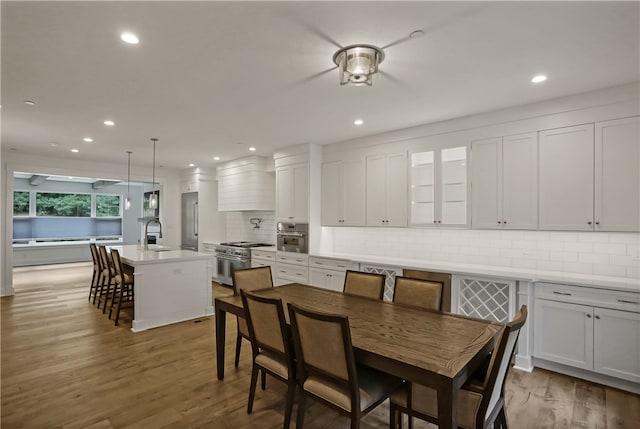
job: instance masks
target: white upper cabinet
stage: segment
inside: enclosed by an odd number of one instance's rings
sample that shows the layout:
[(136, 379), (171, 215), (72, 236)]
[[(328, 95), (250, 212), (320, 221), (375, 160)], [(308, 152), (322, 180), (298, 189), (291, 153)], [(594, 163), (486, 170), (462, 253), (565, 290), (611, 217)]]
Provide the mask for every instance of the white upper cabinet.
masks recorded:
[(308, 164), (289, 165), (276, 168), (276, 217), (278, 221), (301, 222), (308, 222), (309, 198), (309, 171)]
[(468, 192), (467, 181), (467, 146), (456, 147), (415, 153), (411, 154), (411, 224), (416, 225), (441, 225), (460, 226), (467, 225), (467, 196)]
[(372, 155), (366, 157), (366, 226), (407, 226), (407, 158), (405, 152), (393, 154)]
[(364, 226), (365, 207), (364, 163), (362, 159), (327, 162), (322, 164), (322, 224), (329, 226)]
[(473, 228), (514, 229), (537, 229), (537, 133), (528, 133), (520, 135), (501, 137), (472, 142), (472, 177), (471, 181), (472, 197), (472, 224)]
[(541, 230), (593, 230), (594, 167), (594, 124), (584, 125), (543, 131), (539, 133), (539, 222)]
[(640, 174), (639, 170), (640, 146), (639, 118), (629, 118), (546, 131), (539, 133), (540, 179), (539, 203), (540, 207), (540, 230), (640, 231)]
[(610, 231), (640, 231), (640, 170), (639, 166), (640, 154), (640, 121), (637, 117), (597, 123), (595, 125), (595, 230)]

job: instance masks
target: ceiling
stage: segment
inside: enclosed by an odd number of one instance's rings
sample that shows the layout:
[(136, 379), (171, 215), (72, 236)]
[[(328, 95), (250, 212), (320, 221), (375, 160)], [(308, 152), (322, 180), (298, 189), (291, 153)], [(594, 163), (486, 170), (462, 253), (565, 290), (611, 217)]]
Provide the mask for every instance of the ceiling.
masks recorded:
[[(640, 15), (638, 2), (156, 2), (2, 2), (2, 103), (2, 149), (51, 156), (124, 163), (130, 149), (133, 164), (151, 165), (152, 145), (148, 138), (157, 136), (157, 163), (167, 167), (186, 168), (190, 162), (202, 167), (214, 167), (214, 155), (224, 161), (252, 154), (247, 148), (255, 146), (257, 155), (271, 156), (275, 148), (302, 143), (326, 144), (397, 129), (632, 82), (640, 80)], [(356, 43), (390, 46), (372, 87), (340, 86), (331, 58), (338, 47)], [(126, 45), (118, 36), (127, 29), (140, 37), (139, 45)], [(532, 84), (529, 79), (540, 72), (550, 76), (543, 84)], [(408, 34), (419, 29), (425, 34), (409, 40)], [(112, 128), (102, 124), (107, 118), (116, 122)], [(365, 123), (357, 128), (352, 122), (360, 117)], [(35, 100), (35, 106), (24, 105), (24, 100)], [(83, 143), (83, 137), (92, 137), (93, 143)]]

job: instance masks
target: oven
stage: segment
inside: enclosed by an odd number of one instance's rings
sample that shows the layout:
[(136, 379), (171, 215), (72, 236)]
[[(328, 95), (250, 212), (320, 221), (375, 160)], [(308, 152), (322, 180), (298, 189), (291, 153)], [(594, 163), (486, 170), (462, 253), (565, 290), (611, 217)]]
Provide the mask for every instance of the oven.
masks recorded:
[(220, 283), (224, 285), (232, 286), (232, 271), (239, 269), (251, 268), (251, 253), (250, 249), (253, 247), (270, 246), (273, 244), (244, 242), (229, 242), (220, 244), (215, 246), (216, 267), (217, 275), (216, 280)]
[(297, 253), (308, 253), (308, 224), (285, 223), (281, 222), (277, 226), (277, 250), (281, 251)]

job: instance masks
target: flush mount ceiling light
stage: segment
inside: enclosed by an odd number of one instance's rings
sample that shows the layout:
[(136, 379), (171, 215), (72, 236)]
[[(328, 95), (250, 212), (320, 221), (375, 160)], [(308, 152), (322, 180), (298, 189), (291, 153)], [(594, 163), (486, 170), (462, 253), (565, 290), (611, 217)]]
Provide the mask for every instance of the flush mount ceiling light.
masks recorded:
[(358, 86), (365, 85), (371, 86), (373, 77), (378, 71), (378, 65), (384, 60), (385, 55), (382, 49), (371, 45), (350, 45), (339, 50), (334, 54), (333, 59), (334, 63), (339, 67), (340, 85), (351, 84)]

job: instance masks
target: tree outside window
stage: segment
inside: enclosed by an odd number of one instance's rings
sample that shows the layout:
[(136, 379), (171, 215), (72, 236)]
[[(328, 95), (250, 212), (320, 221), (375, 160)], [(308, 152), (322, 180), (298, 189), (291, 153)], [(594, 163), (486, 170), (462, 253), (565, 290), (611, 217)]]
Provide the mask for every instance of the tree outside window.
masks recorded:
[(68, 194), (54, 193), (36, 192), (36, 210), (37, 216), (79, 217), (91, 217), (91, 194)]
[(30, 195), (28, 191), (14, 191), (13, 208), (13, 216), (29, 216), (29, 210), (30, 206), (29, 202), (30, 198)]
[(120, 196), (114, 195), (96, 195), (96, 217), (116, 217), (120, 216)]

